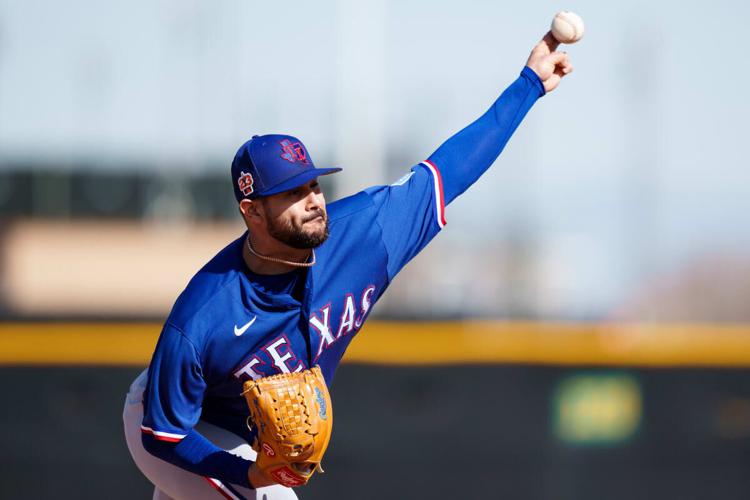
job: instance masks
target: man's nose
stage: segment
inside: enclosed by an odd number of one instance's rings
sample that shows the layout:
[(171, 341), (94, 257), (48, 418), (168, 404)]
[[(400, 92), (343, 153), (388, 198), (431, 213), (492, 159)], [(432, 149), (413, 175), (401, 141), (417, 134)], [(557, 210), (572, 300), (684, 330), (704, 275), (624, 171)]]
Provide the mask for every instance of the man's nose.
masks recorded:
[(321, 208), (321, 201), (317, 195), (314, 191), (310, 190), (306, 197), (306, 208), (309, 210), (313, 210)]

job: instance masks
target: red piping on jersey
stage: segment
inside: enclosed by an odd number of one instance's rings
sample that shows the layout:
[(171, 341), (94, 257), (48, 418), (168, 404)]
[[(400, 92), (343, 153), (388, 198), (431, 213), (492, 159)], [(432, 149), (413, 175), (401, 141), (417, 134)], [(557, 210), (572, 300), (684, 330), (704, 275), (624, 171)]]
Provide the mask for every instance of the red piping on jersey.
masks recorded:
[(442, 178), (439, 170), (432, 161), (426, 160), (423, 162), (433, 174), (436, 187), (436, 202), (438, 223), (441, 228), (447, 224), (445, 217), (445, 207), (443, 185)]
[(219, 481), (210, 477), (204, 476), (204, 479), (218, 492), (225, 498), (231, 500), (240, 500), (237, 496), (233, 494)]
[(181, 435), (175, 434), (156, 431), (150, 428), (145, 426), (141, 426), (141, 430), (143, 433), (152, 435), (156, 439), (161, 441), (172, 442), (178, 442), (182, 440), (186, 435)]

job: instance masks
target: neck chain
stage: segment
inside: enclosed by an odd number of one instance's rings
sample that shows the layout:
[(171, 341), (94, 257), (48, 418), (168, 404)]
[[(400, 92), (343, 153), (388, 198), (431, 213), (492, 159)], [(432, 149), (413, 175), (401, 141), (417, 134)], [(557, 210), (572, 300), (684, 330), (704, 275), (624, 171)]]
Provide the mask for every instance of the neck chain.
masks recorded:
[(297, 262), (289, 261), (281, 259), (260, 254), (254, 250), (250, 242), (249, 234), (246, 240), (248, 249), (252, 254), (261, 259), (272, 262), (286, 265), (294, 267), (311, 267), (315, 264), (316, 260), (314, 249), (311, 249), (312, 255), (312, 260), (309, 262)]

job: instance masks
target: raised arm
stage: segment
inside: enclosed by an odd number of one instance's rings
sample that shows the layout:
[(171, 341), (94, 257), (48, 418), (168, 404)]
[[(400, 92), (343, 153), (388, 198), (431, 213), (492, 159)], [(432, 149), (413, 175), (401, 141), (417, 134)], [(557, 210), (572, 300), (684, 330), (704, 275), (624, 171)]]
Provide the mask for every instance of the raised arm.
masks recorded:
[(486, 113), (442, 144), (428, 159), (439, 170), (442, 177), (445, 203), (449, 203), (462, 193), (482, 175), (499, 156), (513, 133), (536, 100), (557, 87), (563, 77), (571, 72), (573, 68), (566, 53), (556, 51), (558, 44), (551, 33), (547, 33), (541, 41), (533, 48), (525, 66), (518, 79), (507, 88)]

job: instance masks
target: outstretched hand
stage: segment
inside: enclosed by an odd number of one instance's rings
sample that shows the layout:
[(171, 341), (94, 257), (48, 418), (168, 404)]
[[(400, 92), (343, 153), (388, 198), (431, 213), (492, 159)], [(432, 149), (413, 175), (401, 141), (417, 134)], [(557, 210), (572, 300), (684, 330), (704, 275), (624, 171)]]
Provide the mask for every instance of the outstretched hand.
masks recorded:
[(555, 89), (559, 84), (563, 77), (573, 71), (573, 67), (566, 52), (556, 52), (559, 43), (549, 31), (543, 38), (532, 50), (526, 64), (531, 69), (537, 74), (542, 82), (545, 90), (548, 93)]

